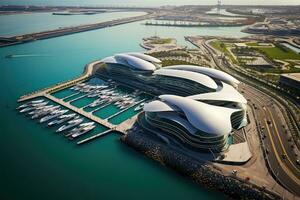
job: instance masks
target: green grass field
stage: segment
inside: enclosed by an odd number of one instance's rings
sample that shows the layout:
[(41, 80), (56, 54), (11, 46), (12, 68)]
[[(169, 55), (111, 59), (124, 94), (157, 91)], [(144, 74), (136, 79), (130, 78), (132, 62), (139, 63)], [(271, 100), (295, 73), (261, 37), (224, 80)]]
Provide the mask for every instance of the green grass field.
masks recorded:
[(154, 44), (169, 44), (173, 41), (172, 40), (171, 38), (164, 38), (166, 39), (161, 38), (159, 39), (150, 40), (152, 41), (149, 43)]
[(215, 40), (209, 43), (213, 48), (214, 48), (222, 52), (232, 60), (232, 62), (236, 63), (237, 62), (232, 55), (228, 50), (227, 47), (233, 46), (232, 45), (221, 42), (223, 41), (217, 40)]
[(162, 63), (162, 67), (173, 65), (196, 65), (194, 64), (189, 62), (178, 60), (163, 60)]
[(287, 50), (285, 51), (277, 47), (266, 48), (260, 47), (256, 47), (256, 49), (258, 49), (265, 53), (267, 56), (273, 59), (282, 59), (280, 60), (289, 59), (294, 59), (298, 60), (300, 59), (300, 55), (291, 50)]

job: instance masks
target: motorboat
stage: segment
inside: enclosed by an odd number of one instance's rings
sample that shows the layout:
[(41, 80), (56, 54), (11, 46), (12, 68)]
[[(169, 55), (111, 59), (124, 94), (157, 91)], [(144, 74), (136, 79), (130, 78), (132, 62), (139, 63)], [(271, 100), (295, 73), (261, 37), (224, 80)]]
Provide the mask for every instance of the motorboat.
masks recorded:
[(78, 137), (83, 135), (89, 132), (95, 128), (97, 126), (86, 126), (82, 128), (82, 129), (71, 135), (72, 136), (68, 138), (71, 140)]
[(37, 103), (32, 104), (33, 107), (39, 107), (44, 106), (48, 104), (48, 100), (47, 102)]
[(74, 127), (83, 122), (83, 118), (78, 118), (80, 119), (75, 119), (70, 121), (69, 120), (67, 124), (62, 126), (58, 129), (57, 128), (56, 132), (62, 132), (66, 130)]
[(44, 101), (42, 98), (41, 100), (37, 100), (29, 102), (30, 103), (23, 104), (16, 108), (18, 109), (25, 108), (29, 106), (32, 106), (34, 104), (39, 104), (44, 102)]
[(52, 107), (47, 109), (41, 110), (40, 110), (34, 114), (31, 118), (33, 119), (43, 117), (48, 114), (53, 112), (59, 108)]
[(50, 120), (60, 116), (66, 113), (67, 112), (69, 111), (67, 110), (55, 110), (57, 111), (53, 111), (51, 114), (40, 119), (40, 123), (42, 123)]
[[(58, 125), (71, 119), (77, 116), (76, 115), (75, 113), (71, 113), (73, 114), (63, 115), (59, 116), (58, 119), (55, 120), (48, 123), (48, 126), (51, 126)], [(78, 117), (79, 119), (79, 116)]]
[(96, 123), (94, 122), (86, 122), (88, 123), (83, 123), (79, 125), (81, 127), (94, 125)]
[(134, 111), (138, 111), (142, 109), (143, 109), (143, 107), (145, 103), (141, 103), (141, 104), (137, 106), (134, 110)]

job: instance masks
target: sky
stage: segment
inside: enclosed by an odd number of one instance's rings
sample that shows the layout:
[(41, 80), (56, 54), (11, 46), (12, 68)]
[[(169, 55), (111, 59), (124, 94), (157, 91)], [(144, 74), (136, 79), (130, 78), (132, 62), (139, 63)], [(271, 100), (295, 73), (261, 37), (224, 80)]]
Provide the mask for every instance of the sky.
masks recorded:
[[(174, 5), (215, 5), (217, 2), (217, 0), (0, 0), (0, 5), (12, 4), (17, 5), (71, 5), (75, 6), (82, 5), (80, 6), (87, 5), (106, 5), (125, 6), (129, 5), (131, 6), (135, 5), (136, 6), (151, 6)], [(300, 0), (222, 0), (222, 4), (233, 5), (300, 5)]]

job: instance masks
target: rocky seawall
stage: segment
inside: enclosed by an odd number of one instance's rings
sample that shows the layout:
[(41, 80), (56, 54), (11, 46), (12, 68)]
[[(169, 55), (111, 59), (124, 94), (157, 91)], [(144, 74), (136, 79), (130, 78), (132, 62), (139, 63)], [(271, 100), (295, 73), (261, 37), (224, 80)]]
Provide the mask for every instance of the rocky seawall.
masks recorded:
[(175, 170), (181, 174), (190, 178), (197, 183), (206, 188), (211, 190), (215, 190), (223, 193), (227, 196), (232, 199), (269, 199), (281, 199), (281, 197), (274, 193), (270, 191), (266, 191), (265, 189), (252, 184), (244, 180), (237, 179), (236, 177), (223, 175), (221, 172), (213, 168), (208, 164), (202, 163), (170, 148), (166, 146), (161, 144), (149, 137), (144, 134), (135, 133), (134, 131), (130, 133), (121, 137), (121, 141), (137, 150), (138, 151), (144, 153), (148, 157), (158, 162), (164, 166), (170, 167)]

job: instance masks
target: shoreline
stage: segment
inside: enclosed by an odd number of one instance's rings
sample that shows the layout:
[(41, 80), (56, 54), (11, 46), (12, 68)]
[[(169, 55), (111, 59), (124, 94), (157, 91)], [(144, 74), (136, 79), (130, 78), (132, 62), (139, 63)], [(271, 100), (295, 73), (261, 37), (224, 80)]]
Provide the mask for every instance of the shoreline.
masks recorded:
[(143, 154), (154, 161), (159, 163), (163, 166), (167, 167), (190, 179), (197, 184), (200, 185), (206, 189), (213, 191), (217, 191), (225, 195), (230, 198), (235, 199), (240, 199), (241, 197), (245, 199), (267, 199), (265, 200), (282, 199), (279, 195), (262, 187), (260, 187), (251, 183), (233, 176), (226, 176), (221, 173), (215, 166), (213, 166), (208, 162), (202, 163), (191, 158), (168, 147), (157, 142), (142, 134), (132, 132), (125, 135), (120, 138), (121, 141), (130, 147)]
[(98, 23), (81, 25), (73, 27), (68, 27), (57, 29), (52, 30), (33, 33), (15, 36), (9, 37), (0, 37), (0, 48), (3, 47), (15, 45), (30, 42), (34, 42), (32, 41), (47, 39), (67, 35), (94, 30), (120, 25), (124, 24), (143, 20), (151, 18), (155, 16), (156, 15), (155, 11), (143, 10), (146, 14), (138, 16), (133, 17), (129, 17)]

